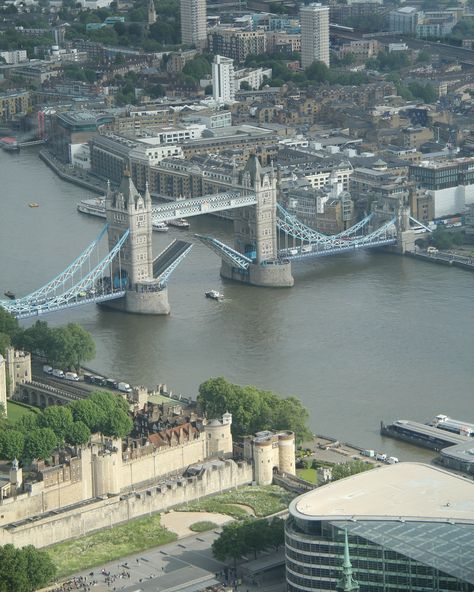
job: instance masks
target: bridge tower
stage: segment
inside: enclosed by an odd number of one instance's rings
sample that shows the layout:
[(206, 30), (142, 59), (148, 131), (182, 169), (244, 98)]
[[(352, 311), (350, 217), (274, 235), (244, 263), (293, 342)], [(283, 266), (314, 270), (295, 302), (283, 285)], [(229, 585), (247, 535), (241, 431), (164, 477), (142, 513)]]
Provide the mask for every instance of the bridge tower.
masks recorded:
[(254, 191), (256, 195), (256, 208), (242, 208), (236, 211), (236, 215), (234, 219), (234, 244), (236, 250), (253, 260), (248, 269), (244, 272), (230, 266), (226, 261), (222, 261), (221, 275), (226, 278), (258, 286), (275, 287), (291, 287), (294, 282), (291, 272), (291, 263), (278, 260), (276, 214), (277, 194), (277, 179), (273, 169), (264, 172), (257, 157), (254, 153), (249, 159), (241, 175), (240, 184), (246, 191)]
[(108, 233), (109, 249), (113, 248), (123, 234), (128, 228), (130, 233), (120, 252), (120, 256), (115, 258), (112, 268), (112, 281), (115, 288), (123, 287), (126, 293), (124, 298), (108, 302), (104, 305), (123, 311), (138, 314), (169, 314), (170, 310), (167, 293), (167, 288), (160, 288), (160, 282), (153, 278), (152, 230), (152, 206), (151, 197), (147, 187), (144, 196), (140, 195), (133, 182), (129, 172), (125, 171), (119, 189), (113, 192), (108, 186), (106, 198), (106, 215), (108, 226)]
[(374, 220), (372, 224), (375, 228), (380, 225), (395, 217), (396, 218), (397, 238), (397, 244), (392, 247), (387, 247), (387, 249), (400, 253), (411, 252), (415, 250), (415, 240), (416, 236), (410, 226), (410, 207), (408, 201), (408, 193), (404, 191), (400, 191), (389, 197), (379, 198), (372, 206), (372, 211), (375, 215)]

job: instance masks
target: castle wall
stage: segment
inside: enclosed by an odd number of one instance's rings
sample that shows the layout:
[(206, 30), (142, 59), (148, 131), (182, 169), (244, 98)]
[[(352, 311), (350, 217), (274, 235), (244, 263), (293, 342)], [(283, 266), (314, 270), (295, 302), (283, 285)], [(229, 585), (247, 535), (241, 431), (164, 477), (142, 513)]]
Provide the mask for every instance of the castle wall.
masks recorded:
[(0, 353), (0, 403), (3, 407), (3, 410), (6, 415), (7, 412), (7, 395), (6, 372), (6, 361)]
[(213, 462), (202, 476), (182, 479), (170, 485), (155, 486), (136, 492), (103, 500), (97, 500), (79, 509), (71, 510), (30, 523), (7, 529), (0, 528), (0, 545), (11, 543), (18, 547), (31, 544), (39, 548), (72, 538), (79, 537), (91, 532), (109, 527), (142, 516), (166, 510), (172, 507), (213, 494), (244, 485), (252, 482), (252, 466), (248, 462), (236, 463), (231, 460)]
[(203, 433), (198, 439), (184, 444), (162, 449), (152, 449), (150, 454), (139, 458), (123, 462), (121, 469), (121, 488), (123, 489), (148, 480), (155, 479), (170, 473), (181, 470), (192, 464), (203, 462), (207, 458), (206, 441)]

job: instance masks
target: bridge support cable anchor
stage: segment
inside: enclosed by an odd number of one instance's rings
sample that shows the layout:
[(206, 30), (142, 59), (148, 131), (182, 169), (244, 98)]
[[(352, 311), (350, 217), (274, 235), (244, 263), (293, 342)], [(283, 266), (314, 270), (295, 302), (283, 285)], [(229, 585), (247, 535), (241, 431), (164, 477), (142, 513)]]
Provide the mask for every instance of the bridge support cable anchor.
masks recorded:
[(247, 270), (252, 262), (252, 259), (244, 255), (213, 237), (196, 234), (195, 235), (201, 242), (212, 250), (232, 267), (244, 270)]

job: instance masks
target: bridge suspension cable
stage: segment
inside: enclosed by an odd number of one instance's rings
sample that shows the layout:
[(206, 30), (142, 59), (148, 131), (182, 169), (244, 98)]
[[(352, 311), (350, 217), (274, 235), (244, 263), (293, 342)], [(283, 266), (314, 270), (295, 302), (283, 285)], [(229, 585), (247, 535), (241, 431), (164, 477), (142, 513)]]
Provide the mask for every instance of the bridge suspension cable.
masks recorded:
[(90, 257), (93, 252), (98, 246), (108, 229), (107, 223), (93, 242), (62, 272), (46, 284), (28, 295), (17, 299), (13, 302), (7, 301), (2, 301), (1, 305), (8, 310), (10, 306), (26, 306), (30, 303), (44, 300), (50, 298), (53, 293), (56, 293), (63, 288), (68, 281), (73, 281), (76, 273), (80, 271), (84, 263), (88, 261), (90, 267)]
[(110, 283), (106, 284), (103, 277), (98, 287), (98, 281), (106, 269), (120, 252), (123, 245), (128, 238), (130, 233), (128, 228), (107, 255), (101, 260), (83, 277), (70, 288), (61, 294), (56, 294), (51, 297), (34, 301), (30, 298), (26, 298), (8, 302), (2, 301), (0, 305), (18, 318), (26, 318), (55, 311), (60, 309), (72, 307), (91, 302), (98, 302), (118, 298), (126, 294), (121, 286), (115, 291), (113, 284), (113, 278), (109, 277)]

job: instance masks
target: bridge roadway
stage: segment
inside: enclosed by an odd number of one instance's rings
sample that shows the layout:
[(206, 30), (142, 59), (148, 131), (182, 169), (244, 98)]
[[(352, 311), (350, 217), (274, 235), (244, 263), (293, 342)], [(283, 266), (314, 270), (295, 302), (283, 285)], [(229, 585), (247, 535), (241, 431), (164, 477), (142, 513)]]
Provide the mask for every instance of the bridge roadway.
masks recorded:
[(177, 261), (182, 256), (188, 251), (192, 244), (186, 241), (180, 240), (176, 240), (168, 246), (153, 262), (153, 277), (156, 278), (160, 277), (163, 273), (169, 269), (171, 265)]
[(255, 205), (256, 203), (256, 197), (255, 193), (242, 194), (239, 192), (230, 191), (225, 193), (205, 195), (201, 197), (178, 200), (157, 206), (153, 206), (152, 211), (153, 222), (164, 222), (171, 220), (205, 214), (210, 214), (224, 210), (228, 210)]

